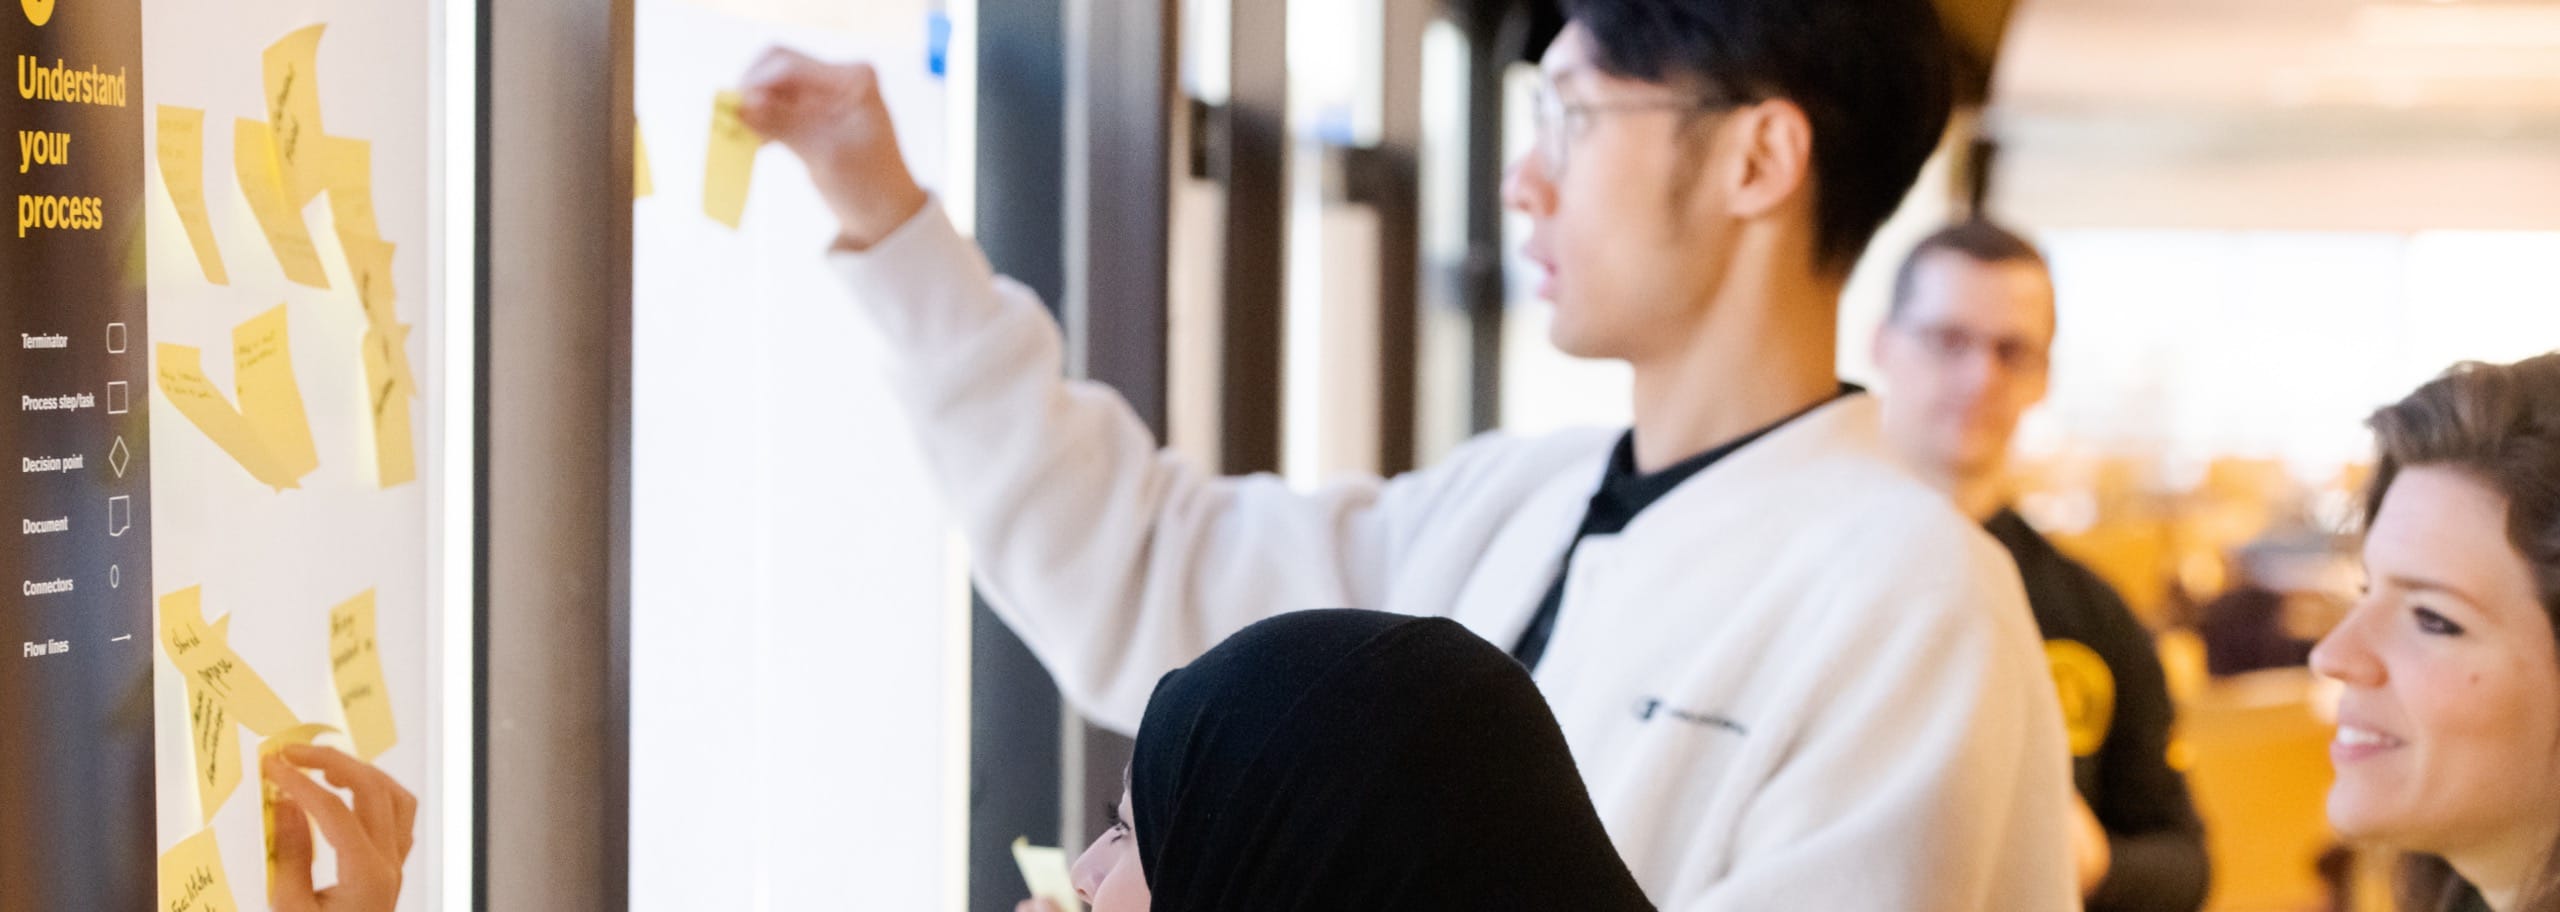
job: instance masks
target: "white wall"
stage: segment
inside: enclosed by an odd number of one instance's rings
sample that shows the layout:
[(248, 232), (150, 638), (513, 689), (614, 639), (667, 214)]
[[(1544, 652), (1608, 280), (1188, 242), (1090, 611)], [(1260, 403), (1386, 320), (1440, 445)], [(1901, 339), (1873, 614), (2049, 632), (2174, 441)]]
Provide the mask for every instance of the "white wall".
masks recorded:
[(634, 504), (631, 900), (634, 910), (956, 909), (965, 808), (967, 607), (946, 525), (881, 375), (878, 341), (822, 265), (831, 225), (797, 161), (772, 145), (761, 153), (740, 231), (705, 217), (700, 194), (713, 94), (735, 82), (760, 50), (778, 40), (829, 58), (863, 57), (882, 67), (909, 156), (929, 185), (942, 170), (944, 86), (925, 71), (927, 5), (916, 0), (817, 5), (776, 0), (724, 3), (645, 0), (638, 5), (638, 109), (656, 194), (636, 203), (634, 263)]

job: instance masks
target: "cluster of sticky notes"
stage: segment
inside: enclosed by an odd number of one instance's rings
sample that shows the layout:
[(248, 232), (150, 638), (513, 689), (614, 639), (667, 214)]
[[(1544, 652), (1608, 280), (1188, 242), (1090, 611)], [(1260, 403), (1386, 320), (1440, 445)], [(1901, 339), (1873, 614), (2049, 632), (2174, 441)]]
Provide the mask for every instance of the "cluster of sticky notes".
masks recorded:
[(721, 91), (714, 99), (703, 195), (704, 212), (713, 219), (733, 229), (741, 224), (756, 157), (765, 139), (745, 123), (741, 114), (744, 99), (737, 91)]
[(161, 856), (158, 869), (159, 899), (156, 909), (162, 912), (237, 912), (241, 909), (228, 886), (214, 832), (209, 827), (182, 841)]
[(366, 374), (367, 408), (373, 426), (378, 484), (385, 489), (417, 479), (411, 401), (421, 395), (407, 351), (407, 339), (413, 327), (398, 321), (396, 311), (397, 295), (392, 270), (396, 245), (380, 238), (371, 193), (371, 144), (361, 140), (332, 137), (327, 140), (326, 171), (333, 218), (367, 324), (361, 345)]
[(330, 286), (301, 209), (324, 189), (325, 176), (321, 162), (323, 139), (316, 74), (317, 49), (325, 25), (314, 25), (295, 31), (268, 48), (262, 57), (267, 121), (242, 118), (235, 121), (234, 163), (240, 187), (289, 280), (322, 290)]
[(262, 736), (272, 736), (292, 729), (301, 723), (264, 679), (229, 645), (227, 624), (207, 623), (202, 614), (201, 587), (187, 587), (160, 598), (160, 636), (164, 651), (180, 672), (188, 694), (190, 733), (199, 799), (204, 818), (209, 821), (237, 787), (241, 774), (240, 753), (234, 725), (244, 726)]
[[(381, 238), (373, 204), (371, 145), (365, 141), (327, 135), (321, 124), (316, 55), (326, 25), (312, 25), (290, 33), (263, 52), (264, 121), (240, 118), (234, 124), (234, 163), (242, 192), (289, 281), (324, 290), (331, 285), (302, 210), (326, 192), (338, 240), (367, 323), (361, 346), (377, 483), (386, 489), (417, 478), (412, 402), (421, 395), (406, 346), (412, 327), (397, 320), (393, 262), (397, 246)], [(311, 446), (298, 395), (290, 407), (251, 404), (253, 383), (243, 371), (240, 407), (234, 411), (202, 376), (200, 357), (191, 349), (163, 345), (162, 387), (182, 411), (257, 478), (280, 491), (295, 487), (317, 462), (300, 458)], [(203, 273), (215, 285), (229, 282), (207, 210), (203, 177), (204, 111), (162, 105), (158, 111), (158, 162)], [(278, 344), (279, 359), (264, 389), (292, 389), (292, 376)], [(269, 321), (280, 340), (283, 318), (280, 309), (251, 322)], [(184, 352), (174, 366), (165, 361), (174, 348)]]
[[(334, 727), (304, 724), (229, 642), (229, 616), (211, 623), (203, 616), (202, 587), (191, 586), (160, 597), (160, 642), (185, 683), (188, 698), (190, 738), (201, 810), (209, 821), (237, 787), (242, 773), (235, 726), (244, 726), (265, 739), (260, 748), (262, 755), (288, 744), (306, 744), (320, 733), (339, 731)], [(397, 732), (378, 644), (375, 591), (368, 589), (333, 608), (329, 614), (329, 656), (332, 679), (355, 754), (366, 760), (374, 760), (397, 743)]]
[(235, 327), (233, 339), (233, 367), (239, 402), (236, 408), (203, 371), (201, 351), (195, 347), (166, 343), (157, 344), (157, 386), (177, 410), (254, 477), (278, 491), (299, 487), (299, 481), (318, 467), (318, 457), (292, 364), (285, 306), (280, 305)]

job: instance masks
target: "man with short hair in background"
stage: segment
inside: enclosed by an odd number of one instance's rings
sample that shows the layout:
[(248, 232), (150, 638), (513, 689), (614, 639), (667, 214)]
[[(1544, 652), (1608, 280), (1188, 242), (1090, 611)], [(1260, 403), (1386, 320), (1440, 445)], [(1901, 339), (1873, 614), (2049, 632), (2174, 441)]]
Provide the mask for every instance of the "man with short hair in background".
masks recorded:
[(2045, 397), (2057, 316), (2054, 286), (2045, 259), (2028, 241), (1992, 223), (1975, 221), (1946, 228), (1922, 241), (1898, 271), (1889, 315), (1874, 339), (1874, 360), (1885, 377), (1884, 426), (1891, 443), (1919, 473), (1949, 493), (1961, 511), (1983, 523), (2018, 563), (2065, 709), (2080, 802), (2075, 809), (2074, 845), (2081, 885), (2091, 912), (2193, 912), (2205, 899), (2209, 871), (2201, 827), (2182, 775), (2166, 759), (2174, 712), (2152, 638), (2115, 590), (2089, 569), (2060, 553), (2008, 506), (2005, 473), (2010, 440), (2023, 414)]

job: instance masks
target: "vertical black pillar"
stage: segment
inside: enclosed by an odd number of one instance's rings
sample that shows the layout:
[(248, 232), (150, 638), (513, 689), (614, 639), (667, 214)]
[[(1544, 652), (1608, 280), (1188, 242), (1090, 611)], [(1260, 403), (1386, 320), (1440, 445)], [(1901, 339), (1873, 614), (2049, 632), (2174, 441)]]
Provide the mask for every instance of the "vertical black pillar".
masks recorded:
[[(1066, 272), (1064, 246), (1064, 0), (981, 0), (978, 12), (979, 96), (977, 100), (977, 239), (997, 270), (1024, 283), (1052, 304), (1065, 300)], [(1061, 700), (1046, 670), (982, 600), (973, 599), (968, 844), (968, 908), (975, 912), (1009, 912), (1027, 893), (1006, 846), (1016, 834), (1051, 843), (1060, 835)]]

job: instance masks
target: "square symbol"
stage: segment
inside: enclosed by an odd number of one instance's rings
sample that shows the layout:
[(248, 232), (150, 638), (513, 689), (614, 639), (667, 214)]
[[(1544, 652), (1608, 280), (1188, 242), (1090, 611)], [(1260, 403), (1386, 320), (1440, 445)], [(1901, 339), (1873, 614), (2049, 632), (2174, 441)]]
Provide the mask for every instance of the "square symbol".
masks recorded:
[(109, 353), (121, 354), (128, 350), (128, 337), (127, 324), (120, 322), (108, 324), (106, 328), (106, 346)]
[(110, 381), (107, 385), (107, 414), (126, 414), (129, 409), (129, 384), (125, 381)]
[(111, 537), (121, 537), (131, 527), (131, 496), (114, 496), (108, 500), (108, 531)]

